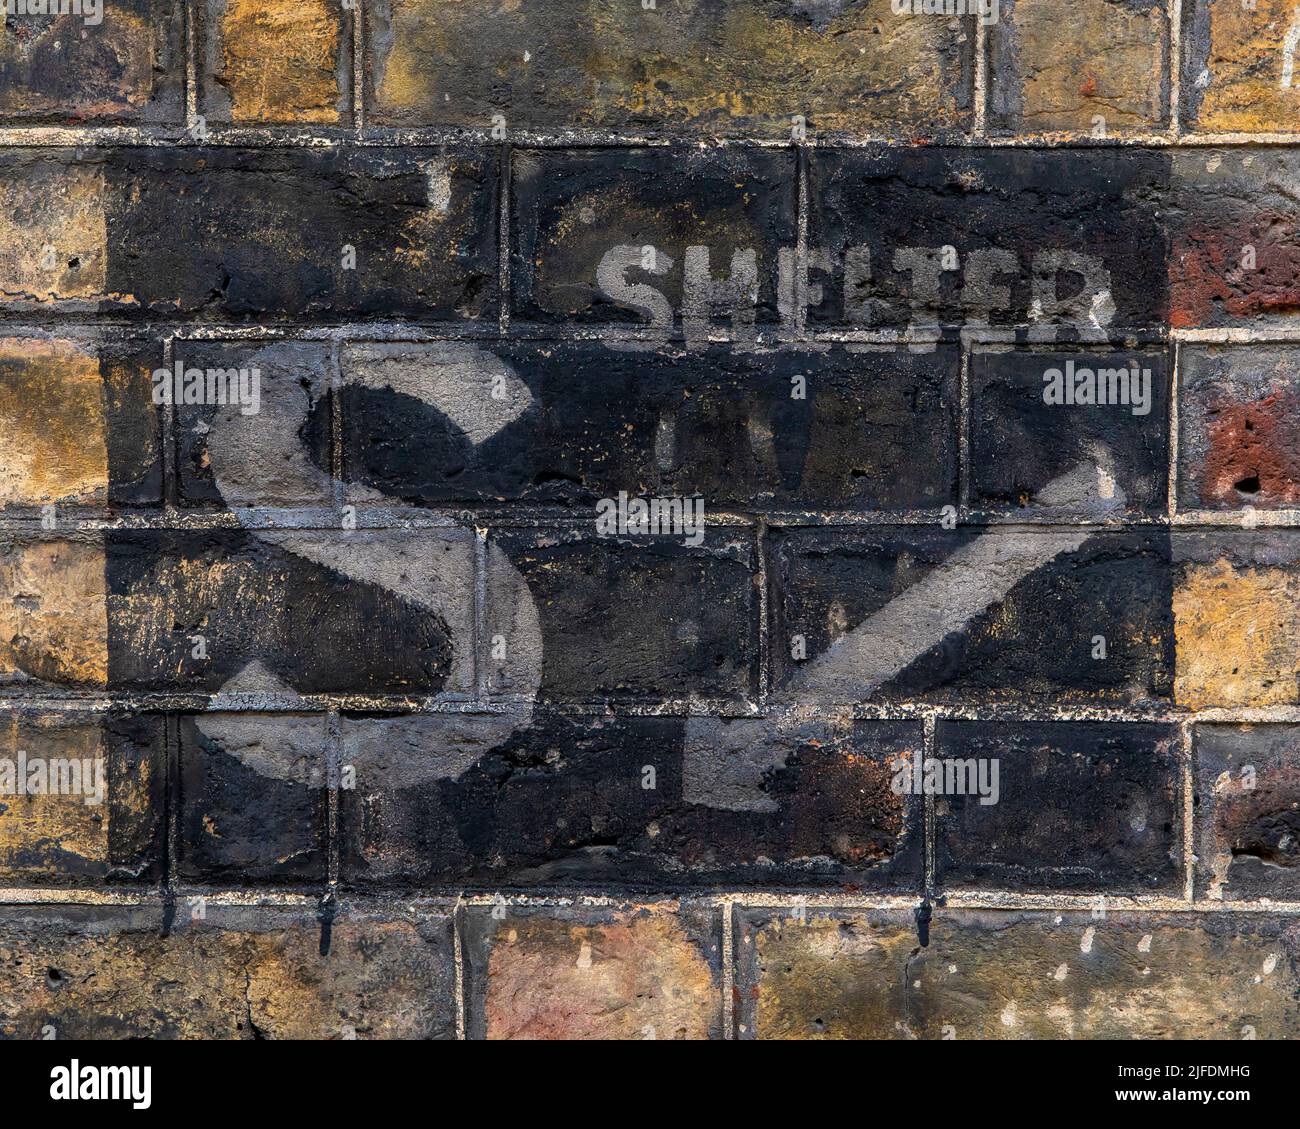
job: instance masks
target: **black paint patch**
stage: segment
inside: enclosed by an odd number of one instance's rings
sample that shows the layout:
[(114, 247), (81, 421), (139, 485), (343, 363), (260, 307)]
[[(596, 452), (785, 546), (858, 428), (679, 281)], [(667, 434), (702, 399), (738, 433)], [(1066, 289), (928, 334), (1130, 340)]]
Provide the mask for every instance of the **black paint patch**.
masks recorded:
[[(1141, 150), (1032, 150), (870, 149), (847, 151), (817, 150), (810, 165), (810, 248), (826, 250), (831, 271), (814, 279), (825, 287), (823, 301), (808, 310), (813, 324), (885, 328), (974, 325), (981, 315), (995, 328), (1014, 328), (1023, 341), (1031, 324), (1041, 332), (1055, 327), (1059, 340), (1080, 340), (1078, 328), (1031, 313), (1035, 255), (1060, 250), (1099, 258), (1109, 272), (1114, 313), (1107, 330), (1112, 341), (1121, 336), (1120, 329), (1151, 330), (1163, 324), (1167, 307), (1167, 239), (1161, 223), (1162, 196), (1170, 181), (1170, 157)], [(894, 254), (901, 248), (954, 248), (959, 268), (940, 271), (938, 300), (928, 298), (913, 283), (911, 272), (894, 269)], [(971, 254), (992, 249), (1012, 254), (1016, 264), (1010, 273), (994, 275), (993, 285), (1009, 289), (1009, 296), (984, 312), (965, 290), (971, 278)], [(871, 277), (845, 293), (845, 256), (853, 246), (870, 250)], [(1060, 298), (1080, 292), (1083, 279), (1065, 270), (1055, 280)]]
[[(940, 507), (956, 497), (956, 409), (959, 355), (951, 346), (930, 354), (789, 350), (756, 356), (718, 347), (699, 354), (670, 349), (647, 353), (616, 352), (600, 344), (551, 342), (492, 349), (526, 387), (527, 406), (516, 420), (478, 446), (439, 408), (407, 394), (347, 382), (341, 389), (346, 478), (390, 497), (418, 504), (518, 501), (584, 508), (621, 491), (704, 497), (707, 507), (757, 511), (779, 508), (899, 509)], [(402, 351), (412, 365), (422, 363), (419, 346)], [(485, 394), (467, 387), (465, 396)]]
[(936, 848), (938, 880), (945, 887), (1084, 890), (1104, 892), (1175, 892), (1181, 888), (1178, 727), (1145, 723), (1033, 723), (939, 722), (936, 757), (957, 764), (956, 782), (972, 778), (969, 762), (998, 766), (997, 802), (983, 803), (980, 794), (936, 794)]
[[(643, 315), (603, 294), (596, 275), (603, 257), (614, 247), (654, 248), (657, 271), (629, 270), (626, 281), (649, 285), (660, 291), (680, 315), (684, 264), (688, 246), (708, 246), (714, 279), (729, 277), (734, 251), (753, 249), (756, 255), (759, 286), (757, 322), (764, 325), (777, 321), (778, 251), (795, 245), (797, 222), (796, 168), (793, 153), (758, 149), (644, 149), (520, 152), (512, 157), (512, 304), (515, 318), (538, 322), (641, 324)], [(721, 327), (731, 324), (726, 308), (715, 317)]]
[[(214, 713), (180, 718), (180, 839), (177, 870), (183, 879), (209, 883), (323, 882), (326, 877), (325, 863), (323, 770), (325, 718), (283, 714), (270, 715)], [(297, 773), (298, 779), (280, 779), (257, 770), (255, 758), (263, 757)]]
[[(339, 830), (343, 881), (353, 885), (455, 882), (484, 887), (553, 887), (575, 882), (647, 889), (729, 883), (770, 887), (841, 886), (916, 890), (921, 860), (920, 801), (891, 790), (893, 763), (922, 745), (920, 723), (854, 722), (837, 728), (819, 723), (792, 724), (784, 729), (764, 721), (705, 722), (705, 730), (692, 736), (687, 720), (664, 718), (568, 718), (545, 713), (462, 772), (448, 766), (444, 779), (395, 787), (393, 761), (382, 771), (368, 771), (363, 750), (371, 743), (365, 715), (345, 716), (344, 760), (358, 762), (356, 788), (340, 792)], [(417, 759), (432, 764), (452, 751), (443, 729), (429, 721), (424, 743), (408, 737), (403, 747), (407, 765)], [(709, 743), (719, 725), (726, 748)], [(747, 771), (737, 772), (736, 761), (749, 761)]]
[[(1169, 364), (1165, 351), (1104, 352), (1054, 352), (976, 353), (971, 356), (973, 507), (1004, 515), (1066, 517), (1062, 511), (1037, 505), (1034, 497), (1053, 480), (1083, 463), (1102, 466), (1126, 500), (1124, 510), (1132, 517), (1153, 517), (1166, 512), (1169, 452)], [(1124, 373), (1114, 381), (1127, 399), (1135, 385), (1141, 393), (1144, 371), (1149, 377), (1149, 399), (1144, 403), (1076, 404), (1044, 402), (1055, 381), (1045, 382), (1045, 374), (1059, 372), (1062, 385), (1072, 376), (1075, 385), (1089, 386), (1088, 373), (1093, 373), (1110, 397), (1112, 377), (1121, 368)], [(1070, 516), (1090, 516), (1086, 509)]]
[[(540, 702), (612, 701), (617, 702), (656, 701), (672, 697), (722, 699), (740, 709), (756, 695), (758, 648), (752, 533), (742, 530), (710, 531), (700, 547), (685, 546), (682, 537), (600, 538), (584, 531), (551, 534), (497, 533), (493, 540), (527, 582), (541, 622), (542, 674)], [(504, 570), (489, 570), (488, 638), (501, 635), (508, 650), (520, 643), (513, 630), (513, 603)], [(489, 673), (494, 689), (501, 688), (496, 667)]]
[[(265, 322), (285, 318), (333, 321), (343, 318), (472, 319), (496, 312), (495, 164), (488, 158), (427, 149), (116, 149), (105, 164), (109, 184), (108, 277), (106, 307), (127, 315)], [(449, 202), (436, 200), (431, 182), (445, 170), (450, 186)], [(355, 250), (355, 269), (347, 268), (347, 248)]]
[[(376, 583), (359, 582), (246, 532), (114, 532), (107, 539), (109, 686), (114, 689), (215, 691), (255, 660), (270, 674), (298, 692), (438, 693), (446, 682), (451, 652), (447, 626), (436, 613)], [(354, 533), (358, 545), (385, 538), (383, 534)], [(202, 636), (206, 658), (195, 657), (196, 636)]]
[[(1089, 534), (1080, 548), (1060, 554), (1013, 586), (1006, 596), (942, 639), (932, 641), (907, 667), (869, 696), (871, 701), (996, 702), (1135, 705), (1166, 701), (1171, 691), (1173, 648), (1168, 532), (1105, 531)], [(837, 641), (980, 536), (1004, 539), (1016, 535), (995, 528), (981, 533), (960, 527), (949, 532), (941, 529), (838, 531), (773, 530), (767, 574), (774, 585), (771, 656), (774, 688), (793, 687), (800, 666), (817, 659)], [(815, 701), (843, 697), (839, 692), (820, 692), (815, 685), (790, 690), (796, 701)], [(1093, 659), (1096, 635), (1106, 639), (1106, 659)], [(806, 660), (795, 659), (796, 636), (804, 637)], [(1018, 534), (1022, 537), (1052, 537), (1045, 530)]]

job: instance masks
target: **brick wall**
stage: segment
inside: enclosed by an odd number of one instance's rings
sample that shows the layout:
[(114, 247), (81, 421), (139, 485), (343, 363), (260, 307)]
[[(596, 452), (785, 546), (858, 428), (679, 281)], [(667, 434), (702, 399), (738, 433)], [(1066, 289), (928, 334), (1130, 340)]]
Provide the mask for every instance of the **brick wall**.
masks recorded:
[[(1282, 1038), (1300, 1035), (1300, 309), (1293, 11), (1278, 0), (1002, 0), (996, 17), (896, 14), (887, 0), (356, 0), (104, 0), (103, 14), (9, 15), (0, 57), (0, 715), (0, 1019), (0, 1033), (21, 1037)], [(702, 504), (707, 522), (656, 536), (596, 524), (622, 495)], [(56, 764), (84, 769), (80, 791), (30, 787)], [(210, 373), (236, 374), (229, 403), (216, 402)]]

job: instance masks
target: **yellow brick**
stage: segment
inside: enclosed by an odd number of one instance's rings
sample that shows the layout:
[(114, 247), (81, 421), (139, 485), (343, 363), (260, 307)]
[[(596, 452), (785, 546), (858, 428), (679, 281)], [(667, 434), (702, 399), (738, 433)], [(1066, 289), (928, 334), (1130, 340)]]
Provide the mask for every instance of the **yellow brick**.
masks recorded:
[(1268, 567), (1235, 567), (1224, 559), (1216, 562), (1189, 565), (1173, 596), (1176, 645), (1175, 699), (1179, 705), (1195, 709), (1211, 707), (1290, 705), (1300, 701), (1296, 676), (1300, 666), (1300, 576), (1283, 569)]
[(50, 541), (0, 543), (0, 681), (34, 679), (64, 686), (103, 688), (107, 679), (107, 605), (104, 549), (100, 542)]
[(103, 388), (98, 360), (89, 349), (71, 342), (5, 338), (0, 339), (0, 507), (13, 505), (76, 504), (101, 505), (107, 502), (108, 475)]

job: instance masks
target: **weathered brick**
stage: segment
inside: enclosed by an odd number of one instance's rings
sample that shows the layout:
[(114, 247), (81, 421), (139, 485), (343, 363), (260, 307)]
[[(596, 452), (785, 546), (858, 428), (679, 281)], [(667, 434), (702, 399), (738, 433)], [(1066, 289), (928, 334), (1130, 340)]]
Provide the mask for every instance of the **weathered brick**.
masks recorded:
[(1181, 328), (1231, 326), (1294, 327), (1300, 304), (1300, 247), (1291, 235), (1300, 217), (1294, 186), (1300, 171), (1300, 161), (1293, 149), (1279, 148), (1257, 150), (1190, 149), (1173, 157), (1171, 192), (1165, 214), (1172, 241), (1168, 265), (1171, 326)]
[(1295, 346), (1258, 344), (1247, 347), (1188, 344), (1180, 348), (1181, 398), (1179, 408), (1179, 503), (1182, 508), (1232, 509), (1248, 505), (1258, 509), (1293, 507), (1300, 503), (1300, 379), (1296, 368), (1300, 352)]
[[(1169, 364), (1163, 349), (1119, 353), (1014, 352), (974, 353), (971, 358), (972, 405), (971, 422), (972, 503), (976, 509), (1019, 516), (1103, 516), (1118, 510), (1137, 518), (1163, 514), (1167, 508)], [(1076, 515), (1060, 505), (1047, 505), (1038, 497), (1045, 486), (1084, 461), (1099, 466), (1099, 488)], [(1057, 393), (1067, 390), (1073, 402), (1060, 402)]]
[[(796, 159), (791, 152), (761, 149), (635, 149), (521, 152), (512, 156), (512, 300), (515, 316), (528, 322), (613, 323), (603, 333), (609, 340), (632, 333), (658, 342), (684, 333), (702, 347), (711, 327), (729, 328), (735, 305), (760, 325), (778, 321), (780, 250), (794, 248), (797, 223)], [(710, 304), (706, 275), (719, 286), (733, 275), (733, 256), (751, 254), (757, 272), (756, 297), (748, 292), (738, 303), (727, 297)], [(688, 248), (707, 248), (707, 263), (688, 264)], [(689, 290), (692, 321), (681, 318), (684, 292)], [(693, 286), (684, 284), (689, 272), (695, 271)]]
[(1200, 896), (1231, 901), (1265, 897), (1295, 900), (1300, 891), (1300, 727), (1289, 725), (1229, 726), (1225, 725), (1197, 725), (1195, 739), (1198, 822), (1196, 887)]
[(906, 911), (865, 911), (855, 914), (806, 908), (797, 914), (789, 909), (737, 909), (734, 935), (736, 948), (737, 1036), (746, 1039), (890, 1039), (910, 1036), (906, 1015), (906, 967), (919, 942), (913, 914)]
[(78, 124), (84, 121), (139, 122), (178, 122), (182, 120), (181, 78), (183, 73), (182, 5), (172, 0), (102, 0), (96, 23), (93, 3), (84, 5), (82, 15), (42, 16), (15, 12), (7, 16), (0, 32), (0, 118), (25, 123)]
[(99, 365), (91, 349), (69, 342), (7, 338), (0, 341), (0, 416), (5, 420), (3, 468), (0, 491), (5, 506), (106, 501), (108, 477), (104, 411)]
[(102, 507), (111, 504), (155, 504), (161, 500), (160, 419), (152, 403), (149, 374), (161, 358), (161, 344), (124, 341), (92, 343), (84, 340), (5, 337), (0, 344), (0, 508), (18, 510), (45, 505)]
[(36, 150), (0, 160), (0, 185), (22, 203), (0, 219), (0, 299), (23, 308), (77, 300), (82, 308), (134, 317), (225, 319), (471, 318), (496, 311), (495, 164), (485, 157), (432, 149), (285, 148), (157, 147), (90, 151)]
[(60, 150), (6, 156), (0, 160), (0, 183), (14, 206), (0, 211), (0, 301), (5, 305), (43, 306), (53, 302), (83, 302), (109, 296), (110, 257), (108, 230), (110, 208), (104, 164), (97, 160), (78, 161), (72, 151)]
[[(487, 657), (490, 688), (499, 693), (528, 692), (518, 684), (522, 671), (532, 672), (540, 702), (654, 701), (669, 697), (725, 700), (740, 710), (756, 696), (758, 633), (752, 535), (747, 529), (709, 530), (697, 548), (684, 544), (684, 537), (597, 537), (593, 515), (592, 527), (541, 533), (496, 531), (488, 573)], [(521, 655), (536, 657), (521, 666)]]
[(875, 701), (1051, 702), (1057, 705), (1152, 704), (1168, 699), (1173, 667), (1168, 533), (1101, 531), (1073, 527), (1023, 531), (884, 528), (852, 531), (772, 530), (767, 573), (774, 587), (771, 654), (773, 685), (779, 700), (795, 703)]
[(446, 125), (487, 128), (499, 112), (512, 128), (587, 126), (706, 135), (790, 136), (793, 115), (805, 116), (809, 130), (928, 132), (960, 126), (969, 119), (973, 36), (972, 19), (898, 16), (886, 0), (855, 0), (827, 5), (765, 0), (712, 0), (689, 4), (606, 4), (594, 8), (581, 0), (552, 0), (544, 10), (503, 0), (450, 4), (429, 0), (390, 0), (367, 6), (371, 120), (388, 125)]
[[(1032, 723), (940, 722), (936, 758), (956, 763), (961, 772), (955, 781), (967, 794), (943, 791), (936, 795), (936, 850), (939, 881), (946, 887), (1095, 890), (1101, 892), (1182, 892), (1180, 769), (1177, 726), (1133, 723)], [(978, 765), (978, 775), (966, 771)]]
[(380, 882), (467, 883), (481, 888), (562, 886), (583, 882), (647, 889), (727, 883), (768, 886), (828, 885), (916, 891), (920, 882), (922, 800), (892, 790), (895, 764), (923, 748), (920, 723), (631, 718), (580, 719), (541, 714), (502, 724), (491, 718), (460, 715), (345, 716), (342, 731), (342, 763), (355, 771), (355, 787), (341, 790), (338, 822), (342, 881), (360, 885)]
[(237, 885), (261, 881), (322, 883), (326, 880), (325, 792), (327, 728), (324, 716), (208, 713), (183, 717), (180, 722), (180, 836), (177, 868), (185, 880)]
[(253, 388), (255, 403), (197, 404), (174, 403), (178, 500), (182, 506), (201, 508), (278, 507), (332, 507), (331, 445), (330, 345), (316, 342), (252, 342), (202, 340), (173, 343), (173, 390), (175, 373), (194, 374), (206, 384), (207, 372), (246, 372), (244, 387)]
[(352, 9), (328, 0), (279, 0), (269, 4), (256, 0), (206, 0), (202, 15), (204, 30), (203, 113), (209, 121), (242, 125), (285, 124), (340, 125), (349, 109)]
[(823, 293), (812, 296), (808, 317), (812, 323), (882, 329), (960, 325), (975, 335), (1033, 341), (1122, 341), (1121, 328), (1148, 330), (1163, 324), (1167, 302), (1166, 243), (1161, 207), (1169, 181), (1169, 156), (1158, 152), (1129, 150), (866, 148), (851, 150), (816, 150), (810, 164), (809, 240), (813, 281)]
[(106, 686), (109, 666), (106, 552), (99, 536), (75, 540), (55, 538), (17, 537), (0, 539), (0, 684), (27, 685), (46, 683), (69, 688), (97, 689)]
[[(473, 318), (494, 310), (496, 282), (495, 175), (490, 159), (440, 150), (190, 150), (180, 151), (128, 150), (118, 155), (114, 172), (114, 221), (109, 247), (111, 291), (126, 294), (148, 312), (240, 318), (294, 317)], [(355, 269), (348, 269), (348, 247), (355, 249)], [(188, 232), (185, 241), (173, 238), (174, 231)]]
[(602, 907), (509, 907), (505, 905), (472, 908), (466, 918), (465, 962), (467, 971), (468, 1034), (475, 1039), (704, 1039), (721, 1037), (720, 911), (709, 905), (667, 903)]
[(407, 913), (349, 904), (325, 925), (311, 911), (185, 903), (167, 931), (161, 909), (115, 909), (92, 907), (10, 907), (0, 912), (0, 1035), (35, 1040), (50, 1026), (58, 1039), (245, 1039), (454, 1038), (454, 972), (450, 919), (435, 912)]
[[(488, 503), (500, 499), (586, 508), (623, 491), (704, 497), (707, 509), (769, 510), (773, 508), (930, 509), (956, 502), (956, 410), (960, 357), (953, 346), (926, 357), (908, 353), (864, 354), (791, 348), (759, 355), (717, 347), (698, 354), (670, 347), (630, 354), (590, 342), (550, 342), (502, 348), (459, 344), (346, 346), (341, 359), (345, 478), (389, 501), (404, 499), (426, 503)], [(325, 347), (304, 346), (303, 360), (279, 366), (303, 382)], [(280, 357), (287, 346), (273, 346), (257, 355)], [(293, 389), (304, 405), (320, 393)]]
[(1165, 5), (1159, 0), (1081, 0), (1064, 6), (1045, 0), (1001, 0), (998, 21), (990, 27), (992, 116), (996, 127), (1006, 132), (1063, 132), (1105, 137), (1159, 129), (1167, 122), (1169, 34)]
[(1104, 913), (965, 912), (936, 910), (922, 945), (909, 913), (809, 911), (802, 922), (787, 911), (748, 910), (737, 913), (739, 1035), (759, 1038), (1090, 1039), (1187, 1039), (1294, 1038), (1300, 1025), (1295, 999), (1300, 987), (1300, 933), (1290, 920), (1253, 915)]
[(473, 533), (451, 530), (367, 532), (116, 532), (110, 535), (108, 554), (108, 672), (113, 688), (219, 690), (270, 693), (358, 692), (412, 694), (462, 693), (472, 688)]
[(1183, 6), (1182, 57), (1182, 109), (1184, 124), (1196, 130), (1250, 132), (1295, 130), (1299, 95), (1293, 74), (1295, 43), (1287, 41), (1296, 25), (1294, 6), (1281, 0), (1195, 0)]
[(1194, 710), (1215, 707), (1293, 705), (1300, 701), (1300, 570), (1296, 567), (1300, 553), (1295, 534), (1281, 531), (1244, 530), (1207, 533), (1178, 532), (1173, 540), (1177, 574), (1173, 596), (1177, 662), (1175, 698), (1179, 705)]
[(1083, 913), (935, 913), (928, 947), (922, 949), (905, 973), (915, 1005), (910, 1016), (913, 1029), (922, 1038), (991, 1039), (1268, 1039), (1295, 1038), (1300, 1029), (1296, 999), (1300, 986), (1300, 932), (1292, 919), (1222, 914), (1148, 915), (1108, 910), (1103, 918)]
[(157, 849), (162, 812), (163, 751), (161, 722), (155, 718), (118, 716), (110, 719), (20, 707), (0, 714), (0, 884), (76, 884), (105, 880), (117, 883), (156, 878), (158, 871)]

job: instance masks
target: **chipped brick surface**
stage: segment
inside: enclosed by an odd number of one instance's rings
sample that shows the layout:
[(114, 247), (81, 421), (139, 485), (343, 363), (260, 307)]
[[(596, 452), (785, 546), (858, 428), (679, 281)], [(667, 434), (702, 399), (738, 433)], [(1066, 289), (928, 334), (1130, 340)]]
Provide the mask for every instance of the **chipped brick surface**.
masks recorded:
[(1293, 508), (1300, 499), (1300, 440), (1297, 405), (1300, 395), (1299, 354), (1293, 345), (1247, 347), (1189, 346), (1182, 353), (1183, 394), (1180, 416), (1180, 505), (1192, 509), (1231, 510), (1248, 506), (1261, 509)]
[(1300, 845), (1300, 731), (1293, 725), (1200, 726), (1196, 740), (1196, 799), (1199, 810), (1197, 888), (1209, 898), (1233, 902), (1267, 897), (1291, 899), (1300, 888), (1298, 869)]
[(1297, 155), (1292, 149), (1266, 150), (1187, 150), (1174, 157), (1172, 205), (1167, 220), (1171, 234), (1169, 272), (1170, 324), (1176, 328), (1257, 326), (1261, 328), (1293, 326), (1297, 305), (1296, 270), (1300, 252), (1286, 234), (1299, 211), (1293, 187), (1297, 171)]

